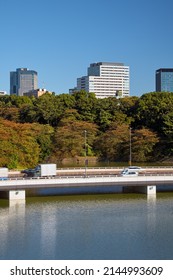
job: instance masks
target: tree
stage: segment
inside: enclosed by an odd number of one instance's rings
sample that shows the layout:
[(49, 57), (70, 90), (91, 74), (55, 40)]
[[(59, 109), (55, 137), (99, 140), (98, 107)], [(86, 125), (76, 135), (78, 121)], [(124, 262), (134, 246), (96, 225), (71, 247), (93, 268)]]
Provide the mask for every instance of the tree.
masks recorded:
[(164, 119), (165, 117), (168, 113), (173, 111), (173, 93), (161, 92), (155, 92), (151, 93), (145, 94), (139, 99), (137, 106), (136, 105), (135, 125), (139, 127), (146, 127), (155, 131), (161, 134), (163, 131), (163, 125)]
[(156, 133), (148, 129), (144, 128), (142, 129), (136, 130), (132, 132), (132, 161), (137, 162), (143, 162), (153, 160), (154, 156), (154, 149), (155, 145), (159, 142), (159, 139)]
[(87, 141), (88, 153), (89, 151), (91, 156), (93, 152), (93, 151), (92, 147), (97, 133), (97, 129), (96, 125), (93, 124), (88, 122), (71, 120), (72, 119), (64, 119), (60, 122), (60, 126), (55, 130), (54, 140), (53, 138), (54, 145), (54, 149), (53, 153), (56, 154), (57, 160), (60, 161), (65, 158), (81, 156), (84, 156), (85, 148), (85, 129), (87, 132)]
[(94, 122), (96, 117), (96, 112), (95, 108), (96, 106), (97, 100), (94, 93), (90, 93), (83, 91), (78, 91), (80, 92), (75, 92), (72, 96), (74, 97), (75, 101), (75, 105), (74, 110), (75, 108), (78, 112), (80, 116), (82, 121)]
[(3, 106), (4, 107), (0, 107), (0, 117), (2, 117), (4, 119), (16, 122), (19, 122), (20, 117), (19, 119), (20, 114), (19, 109), (15, 107), (11, 107)]
[[(130, 127), (125, 124), (117, 125), (115, 122), (110, 128), (97, 139), (97, 150), (100, 151), (100, 157), (107, 160), (112, 161), (124, 161), (128, 162), (130, 157)], [(136, 130), (132, 131), (131, 137), (132, 147), (132, 161), (137, 162), (151, 160), (153, 155), (154, 148), (156, 144), (159, 140), (157, 134), (148, 129), (142, 128), (144, 129)]]
[(40, 149), (39, 158), (39, 162), (43, 162), (48, 160), (51, 154), (53, 147), (52, 140), (54, 133), (54, 128), (48, 125), (42, 125), (34, 123), (31, 127), (31, 129), (33, 132), (34, 137), (36, 140), (38, 144)]
[(127, 161), (130, 159), (128, 158), (129, 152), (129, 126), (125, 124), (117, 125), (115, 122), (106, 132), (100, 135), (97, 140), (95, 146), (99, 154), (101, 159), (112, 161)]
[(4, 120), (0, 120), (0, 152), (1, 150), (0, 157), (0, 163), (2, 166), (6, 166), (11, 169), (12, 168), (17, 168), (21, 166), (33, 166), (38, 163), (39, 157), (40, 149), (38, 144), (31, 130), (31, 125), (23, 124), (17, 124), (14, 122), (12, 122)]
[(123, 123), (129, 124), (131, 122), (130, 118), (128, 118), (127, 114), (122, 111), (120, 107), (120, 101), (118, 100), (114, 97), (110, 97), (108, 98), (100, 99), (97, 101), (96, 114), (96, 122), (100, 127), (101, 131), (105, 131), (110, 127), (112, 123), (122, 124)]
[(47, 125), (33, 124), (21, 124), (13, 122), (0, 119), (0, 166), (6, 166), (11, 169), (11, 168), (28, 167), (33, 167), (38, 164), (38, 162), (45, 160), (50, 156), (52, 145), (52, 140), (51, 138), (53, 134), (53, 128)]

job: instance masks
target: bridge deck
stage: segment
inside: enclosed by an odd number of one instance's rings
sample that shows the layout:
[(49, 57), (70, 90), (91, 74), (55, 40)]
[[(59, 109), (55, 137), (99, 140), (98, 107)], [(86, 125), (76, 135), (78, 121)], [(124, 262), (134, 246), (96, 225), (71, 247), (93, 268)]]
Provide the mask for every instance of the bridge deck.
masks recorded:
[(17, 190), (23, 189), (25, 190), (29, 189), (44, 188), (52, 188), (66, 187), (90, 186), (94, 186), (99, 185), (100, 187), (105, 185), (124, 186), (135, 186), (137, 187), (151, 185), (173, 185), (173, 175), (164, 174), (166, 175), (151, 175), (130, 177), (114, 176), (91, 176), (85, 177), (79, 176), (56, 178), (50, 179), (34, 178), (28, 179), (24, 179), (19, 178), (0, 181), (0, 191)]

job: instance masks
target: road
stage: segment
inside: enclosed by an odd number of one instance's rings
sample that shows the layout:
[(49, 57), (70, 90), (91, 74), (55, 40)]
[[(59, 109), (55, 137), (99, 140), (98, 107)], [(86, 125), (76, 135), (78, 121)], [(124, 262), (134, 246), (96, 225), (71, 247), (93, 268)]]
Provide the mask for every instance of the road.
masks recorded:
[[(119, 167), (115, 167), (89, 168), (85, 168), (87, 169), (80, 167), (82, 168), (61, 168), (57, 169), (57, 177), (61, 176), (81, 176), (87, 174), (87, 176), (98, 175), (120, 175), (121, 171), (125, 168)], [(142, 169), (139, 173), (139, 175), (148, 175), (155, 174), (153, 175), (160, 174), (168, 174), (173, 175), (173, 167), (171, 166), (169, 167), (142, 167)], [(23, 177), (23, 174), (19, 171), (10, 171), (9, 173), (9, 177), (13, 177), (14, 178), (19, 177)]]

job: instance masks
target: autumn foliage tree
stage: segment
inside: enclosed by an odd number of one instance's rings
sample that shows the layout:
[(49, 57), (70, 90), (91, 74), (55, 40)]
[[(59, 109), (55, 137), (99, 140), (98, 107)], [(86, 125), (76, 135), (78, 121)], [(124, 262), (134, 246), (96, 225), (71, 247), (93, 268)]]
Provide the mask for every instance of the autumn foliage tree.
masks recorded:
[(118, 124), (112, 124), (112, 125), (106, 132), (101, 134), (98, 138), (96, 143), (97, 149), (101, 158), (104, 159), (111, 161), (128, 161), (129, 141), (129, 126), (126, 124), (122, 124), (116, 125)]
[[(50, 138), (52, 132), (52, 128), (46, 128), (41, 125), (37, 124), (21, 124), (5, 120), (0, 119), (0, 166), (6, 166), (11, 169), (22, 167), (29, 167), (34, 166), (41, 160), (45, 158), (49, 154), (45, 154), (44, 148), (46, 147), (46, 143), (48, 142), (48, 146), (50, 145), (50, 141), (49, 136)], [(47, 148), (46, 153), (48, 153)]]
[(84, 156), (85, 144), (85, 130), (87, 134), (87, 153), (88, 155), (92, 155), (94, 154), (93, 147), (93, 143), (95, 140), (97, 133), (97, 127), (95, 124), (83, 121), (74, 120), (69, 118), (70, 119), (62, 119), (60, 125), (55, 131), (53, 142), (54, 142), (54, 154), (56, 154), (57, 160), (62, 160), (60, 159), (71, 157), (73, 158), (77, 156)]
[[(9, 168), (28, 167), (32, 167), (40, 162), (57, 161), (61, 161), (65, 158), (76, 158), (84, 155), (87, 147), (87, 156), (97, 156), (98, 160), (121, 161), (129, 162), (129, 130), (132, 126), (131, 142), (132, 146), (132, 161), (152, 161), (173, 157), (173, 93), (159, 92), (153, 92), (144, 94), (140, 97), (134, 97), (118, 98), (112, 97), (100, 99), (96, 98), (94, 93), (88, 93), (84, 91), (80, 91), (73, 94), (45, 94), (38, 98), (32, 97), (10, 95), (0, 96), (0, 166), (8, 166)], [(85, 147), (85, 135), (87, 138), (87, 144)]]
[(140, 129), (132, 131), (132, 160), (135, 162), (141, 162), (150, 161), (153, 157), (154, 156), (153, 154), (154, 148), (159, 141), (159, 138), (157, 134), (149, 129), (143, 128), (141, 129)]

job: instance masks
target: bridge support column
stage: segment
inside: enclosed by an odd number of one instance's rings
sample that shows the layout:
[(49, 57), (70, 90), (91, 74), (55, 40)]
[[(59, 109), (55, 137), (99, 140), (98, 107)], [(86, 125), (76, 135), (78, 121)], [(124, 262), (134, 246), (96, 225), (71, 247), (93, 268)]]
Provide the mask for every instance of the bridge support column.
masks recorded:
[(154, 185), (148, 185), (148, 186), (132, 187), (127, 187), (123, 188), (123, 192), (135, 192), (147, 194), (147, 196), (156, 196), (156, 186)]
[(9, 193), (9, 203), (12, 204), (21, 204), (19, 203), (25, 204), (26, 195), (25, 194), (25, 190), (10, 190)]
[(149, 196), (153, 195), (151, 196), (156, 196), (156, 186), (154, 185), (148, 185), (146, 188), (146, 194)]
[(138, 190), (138, 192), (142, 193), (147, 194), (148, 198), (150, 196), (156, 196), (156, 186), (154, 185), (150, 185), (146, 186), (140, 187), (137, 188), (136, 186), (136, 190)]

